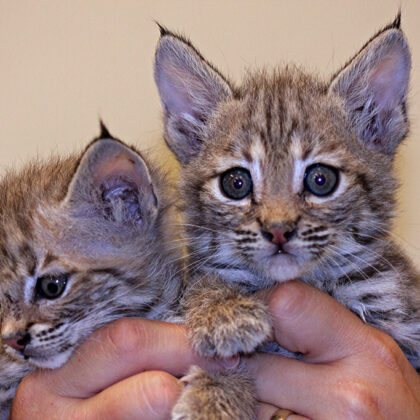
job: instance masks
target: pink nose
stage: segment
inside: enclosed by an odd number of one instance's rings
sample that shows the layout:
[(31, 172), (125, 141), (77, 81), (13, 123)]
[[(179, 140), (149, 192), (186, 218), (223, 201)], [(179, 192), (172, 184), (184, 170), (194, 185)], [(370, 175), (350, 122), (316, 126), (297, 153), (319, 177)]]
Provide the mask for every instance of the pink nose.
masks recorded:
[(277, 245), (282, 245), (288, 242), (288, 237), (290, 234), (289, 232), (285, 232), (283, 229), (279, 228), (273, 228), (267, 231), (262, 231), (263, 236), (270, 242), (271, 242)]
[(18, 335), (2, 339), (2, 343), (18, 351), (20, 351), (24, 350), (26, 345), (29, 343), (30, 339), (29, 333), (24, 335), (18, 334)]
[(282, 229), (276, 228), (274, 230), (273, 228), (270, 232), (273, 236), (271, 241), (275, 244), (280, 245), (281, 245), (287, 242), (288, 240), (285, 235), (285, 233)]

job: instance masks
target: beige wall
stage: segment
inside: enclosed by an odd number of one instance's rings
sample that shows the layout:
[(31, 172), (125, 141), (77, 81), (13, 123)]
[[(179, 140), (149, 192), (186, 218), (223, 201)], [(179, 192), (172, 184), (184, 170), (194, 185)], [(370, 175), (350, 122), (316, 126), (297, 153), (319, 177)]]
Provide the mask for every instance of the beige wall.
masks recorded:
[[(398, 172), (402, 183), (399, 212), (395, 233), (420, 266), (420, 203), (417, 185), (420, 175), (420, 1), (416, 0), (329, 0), (316, 1), (256, 0), (251, 1), (227, 0), (159, 0), (153, 1), (131, 0), (0, 0), (0, 171), (36, 155), (46, 156), (52, 152), (68, 152), (81, 147), (98, 133), (98, 116), (102, 117), (115, 135), (144, 149), (162, 148), (160, 106), (152, 75), (152, 60), (158, 33), (154, 20), (189, 35), (207, 57), (235, 80), (239, 80), (245, 68), (263, 65), (273, 65), (290, 60), (310, 67), (326, 76), (342, 64), (380, 27), (392, 20), (401, 5), (403, 13), (403, 26), (413, 51), (413, 71), (410, 94), (412, 133), (400, 153), (397, 163)], [(168, 160), (170, 155), (165, 151), (160, 158)]]

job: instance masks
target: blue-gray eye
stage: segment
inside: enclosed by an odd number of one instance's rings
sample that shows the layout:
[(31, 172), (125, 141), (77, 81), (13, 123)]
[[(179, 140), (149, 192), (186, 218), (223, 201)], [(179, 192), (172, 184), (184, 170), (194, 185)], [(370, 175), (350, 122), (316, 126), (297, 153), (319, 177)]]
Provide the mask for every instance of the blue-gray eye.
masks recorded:
[(304, 177), (304, 186), (306, 190), (315, 195), (321, 197), (326, 196), (334, 192), (338, 185), (338, 171), (336, 168), (326, 165), (317, 163), (310, 166), (306, 169)]
[(228, 197), (235, 200), (240, 200), (244, 198), (249, 195), (252, 191), (252, 178), (248, 170), (243, 168), (237, 167), (228, 170), (221, 175), (221, 188), (224, 194)]
[(68, 280), (68, 274), (60, 274), (56, 275), (48, 275), (37, 278), (36, 291), (38, 296), (42, 298), (49, 299), (55, 299), (59, 297), (64, 291)]

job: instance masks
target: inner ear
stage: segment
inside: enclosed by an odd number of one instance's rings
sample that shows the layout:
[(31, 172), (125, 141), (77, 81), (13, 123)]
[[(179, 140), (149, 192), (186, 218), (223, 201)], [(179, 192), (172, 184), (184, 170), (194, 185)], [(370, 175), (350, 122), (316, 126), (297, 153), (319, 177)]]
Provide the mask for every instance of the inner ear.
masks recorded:
[(165, 140), (182, 164), (186, 164), (200, 152), (204, 139), (203, 133), (206, 128), (209, 118), (221, 102), (233, 97), (233, 92), (230, 85), (220, 72), (207, 62), (190, 42), (179, 36), (165, 31), (160, 40), (156, 51), (154, 69), (155, 80), (157, 85), (164, 111), (165, 127)]
[[(157, 207), (157, 199), (154, 192), (149, 173), (144, 170), (145, 166), (141, 165), (131, 156), (126, 153), (122, 152), (101, 163), (97, 168), (94, 183), (98, 185), (101, 192), (101, 197), (103, 201), (103, 208), (107, 216), (112, 218), (116, 218), (116, 212), (125, 210), (129, 219), (137, 222), (141, 222), (143, 217), (142, 210), (142, 200), (146, 195), (152, 206)], [(144, 183), (145, 177), (149, 182)]]
[(116, 140), (110, 139), (102, 139), (96, 141), (89, 146), (82, 157), (79, 166), (74, 175), (69, 187), (68, 193), (64, 202), (75, 213), (82, 216), (100, 218), (120, 224), (130, 222), (140, 223), (149, 222), (154, 219), (158, 205), (158, 201), (154, 189), (149, 169), (140, 154)]
[(389, 155), (394, 155), (397, 146), (407, 134), (408, 124), (406, 105), (411, 62), (410, 51), (404, 35), (399, 28), (391, 26), (378, 34), (339, 72), (334, 76), (329, 88), (329, 92), (342, 98), (351, 123), (357, 135), (367, 147)]

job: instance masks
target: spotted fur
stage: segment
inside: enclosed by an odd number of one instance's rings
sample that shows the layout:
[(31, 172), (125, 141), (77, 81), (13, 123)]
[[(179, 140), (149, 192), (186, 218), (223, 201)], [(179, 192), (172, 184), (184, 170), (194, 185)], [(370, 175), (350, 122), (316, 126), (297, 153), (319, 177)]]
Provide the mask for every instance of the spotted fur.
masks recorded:
[[(143, 317), (153, 319), (168, 319), (173, 318), (181, 283), (177, 261), (180, 257), (173, 242), (175, 231), (171, 225), (171, 200), (163, 176), (134, 149), (115, 139), (103, 128), (101, 137), (90, 144), (82, 154), (64, 158), (52, 158), (45, 162), (34, 161), (19, 172), (9, 171), (0, 182), (0, 285), (2, 354), (0, 360), (0, 387), (1, 415), (6, 417), (15, 390), (21, 378), (35, 368), (56, 368), (62, 365), (82, 341), (96, 329), (116, 319), (124, 317)], [(67, 275), (67, 283), (63, 293), (55, 299), (47, 299), (38, 290), (39, 279), (49, 275), (56, 276)], [(8, 344), (12, 338), (20, 339), (21, 349)]]
[[(186, 321), (191, 330), (192, 344), (203, 354), (227, 357), (237, 353), (251, 351), (268, 338), (269, 317), (253, 292), (281, 282), (298, 278), (330, 294), (366, 321), (390, 334), (398, 343), (414, 366), (420, 366), (420, 290), (419, 277), (402, 251), (392, 239), (390, 230), (395, 210), (396, 181), (392, 169), (396, 147), (406, 136), (408, 129), (406, 101), (411, 60), (408, 46), (398, 19), (377, 34), (327, 83), (295, 66), (249, 73), (240, 87), (235, 87), (201, 56), (188, 40), (167, 31), (163, 32), (156, 53), (155, 76), (164, 109), (166, 142), (182, 163), (181, 187), (190, 251), (190, 286), (185, 299)], [(325, 197), (316, 196), (304, 188), (305, 171), (317, 162), (337, 168), (339, 180), (337, 188)], [(237, 167), (246, 169), (252, 177), (252, 192), (243, 199), (231, 199), (223, 192), (221, 178), (226, 171)], [(185, 414), (176, 418), (200, 418), (191, 414), (189, 400), (181, 398), (177, 411)], [(278, 228), (288, 236), (281, 248), (266, 233)], [(254, 414), (243, 410), (238, 418), (253, 418)], [(210, 391), (205, 404), (211, 404), (216, 395)], [(218, 412), (208, 418), (223, 419), (223, 412)], [(225, 382), (226, 391), (235, 385)]]

